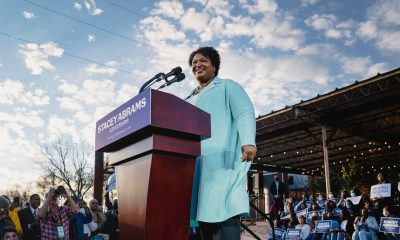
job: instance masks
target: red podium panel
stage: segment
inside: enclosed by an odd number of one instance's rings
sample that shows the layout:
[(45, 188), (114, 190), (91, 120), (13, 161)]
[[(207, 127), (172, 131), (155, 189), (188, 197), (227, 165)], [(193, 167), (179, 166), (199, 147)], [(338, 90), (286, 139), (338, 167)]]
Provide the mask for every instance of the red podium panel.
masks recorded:
[(97, 122), (96, 147), (97, 151), (104, 151), (109, 153), (109, 161), (116, 169), (119, 211), (120, 239), (124, 240), (139, 239), (148, 240), (189, 239), (189, 223), (191, 196), (195, 162), (195, 158), (200, 155), (200, 140), (211, 135), (209, 114), (170, 94), (153, 90), (148, 90), (141, 93)]

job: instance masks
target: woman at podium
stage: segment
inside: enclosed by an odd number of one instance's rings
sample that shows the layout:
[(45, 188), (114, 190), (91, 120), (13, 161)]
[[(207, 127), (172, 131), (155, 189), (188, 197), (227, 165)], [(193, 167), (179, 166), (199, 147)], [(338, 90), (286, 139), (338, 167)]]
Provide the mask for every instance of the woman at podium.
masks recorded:
[(193, 75), (197, 81), (198, 85), (190, 94), (186, 100), (194, 105), (207, 112), (211, 115), (211, 137), (201, 141), (201, 155), (197, 160), (193, 190), (191, 214), (191, 227), (198, 223), (203, 239), (219, 239), (240, 240), (240, 216), (249, 213), (249, 199), (246, 189), (247, 173), (256, 154), (255, 139), (255, 118), (254, 109), (249, 97), (241, 86), (234, 81), (217, 77), (220, 66), (220, 57), (218, 51), (211, 47), (201, 47), (189, 55), (189, 62)]

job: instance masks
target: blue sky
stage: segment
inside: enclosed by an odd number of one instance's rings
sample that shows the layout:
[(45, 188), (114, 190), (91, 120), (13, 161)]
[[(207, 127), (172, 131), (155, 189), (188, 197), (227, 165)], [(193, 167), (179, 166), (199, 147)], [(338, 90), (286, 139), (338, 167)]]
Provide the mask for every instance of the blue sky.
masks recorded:
[(177, 66), (182, 66), (187, 79), (164, 90), (182, 97), (196, 85), (187, 63), (188, 54), (200, 46), (215, 46), (220, 52), (222, 60), (220, 77), (234, 79), (243, 85), (254, 103), (257, 117), (283, 107), (353, 83), (399, 67), (398, 56), (400, 52), (400, 0), (353, 0), (349, 1), (291, 0), (239, 0), (235, 1), (209, 0), (168, 1), (90, 0), (62, 1), (38, 0), (0, 1), (0, 176), (0, 193), (16, 184), (29, 186), (28, 182), (35, 181), (41, 173), (37, 163), (40, 159), (40, 146), (62, 134), (70, 134), (77, 141), (83, 140), (93, 144), (96, 120), (137, 94), (141, 85), (158, 72), (166, 72)]

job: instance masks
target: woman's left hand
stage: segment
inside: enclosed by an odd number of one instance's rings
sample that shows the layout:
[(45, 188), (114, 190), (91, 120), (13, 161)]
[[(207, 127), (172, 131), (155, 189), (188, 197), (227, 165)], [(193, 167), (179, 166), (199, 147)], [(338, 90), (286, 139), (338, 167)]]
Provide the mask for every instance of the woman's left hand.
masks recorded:
[(246, 145), (242, 146), (242, 161), (253, 161), (255, 159), (256, 153), (256, 147), (252, 145)]

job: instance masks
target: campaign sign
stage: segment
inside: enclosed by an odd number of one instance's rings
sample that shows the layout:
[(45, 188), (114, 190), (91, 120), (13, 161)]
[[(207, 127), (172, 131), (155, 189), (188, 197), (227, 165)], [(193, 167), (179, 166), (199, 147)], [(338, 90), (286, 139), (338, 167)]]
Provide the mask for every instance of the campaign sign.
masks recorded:
[(307, 215), (307, 222), (310, 223), (312, 219), (313, 215), (314, 216), (322, 217), (323, 213), (323, 210), (319, 210), (317, 211), (309, 211)]
[(380, 232), (391, 233), (400, 234), (400, 218), (382, 217), (381, 216), (379, 230)]
[(322, 233), (329, 232), (329, 228), (330, 229), (332, 225), (332, 221), (330, 220), (319, 220), (321, 221), (316, 221), (315, 230), (317, 232)]
[(151, 114), (150, 108), (151, 104), (150, 102), (151, 98), (151, 89), (144, 91), (131, 99), (114, 110), (98, 121), (96, 123), (96, 127), (95, 150), (98, 150), (109, 145), (114, 142), (135, 132), (151, 124), (150, 114)]
[(358, 205), (360, 203), (361, 197), (362, 196), (358, 196), (354, 197), (350, 197), (346, 198), (346, 200), (350, 200), (354, 205)]
[(300, 211), (297, 211), (296, 213), (296, 217), (301, 216), (305, 216), (306, 218), (308, 210), (309, 209), (304, 209)]
[(301, 229), (288, 229), (286, 233), (286, 238), (284, 239), (289, 240), (300, 240), (300, 237)]
[(342, 213), (342, 209), (340, 208), (335, 208), (332, 212), (333, 215), (336, 216), (340, 216)]
[(372, 199), (374, 198), (378, 198), (391, 197), (391, 184), (389, 183), (385, 184), (379, 184), (371, 186), (370, 198)]
[[(275, 234), (275, 240), (282, 240), (283, 236), (285, 233), (285, 231), (280, 229), (275, 228), (274, 230)], [(272, 240), (273, 239), (272, 235), (272, 231), (269, 231), (268, 236), (268, 240)]]

